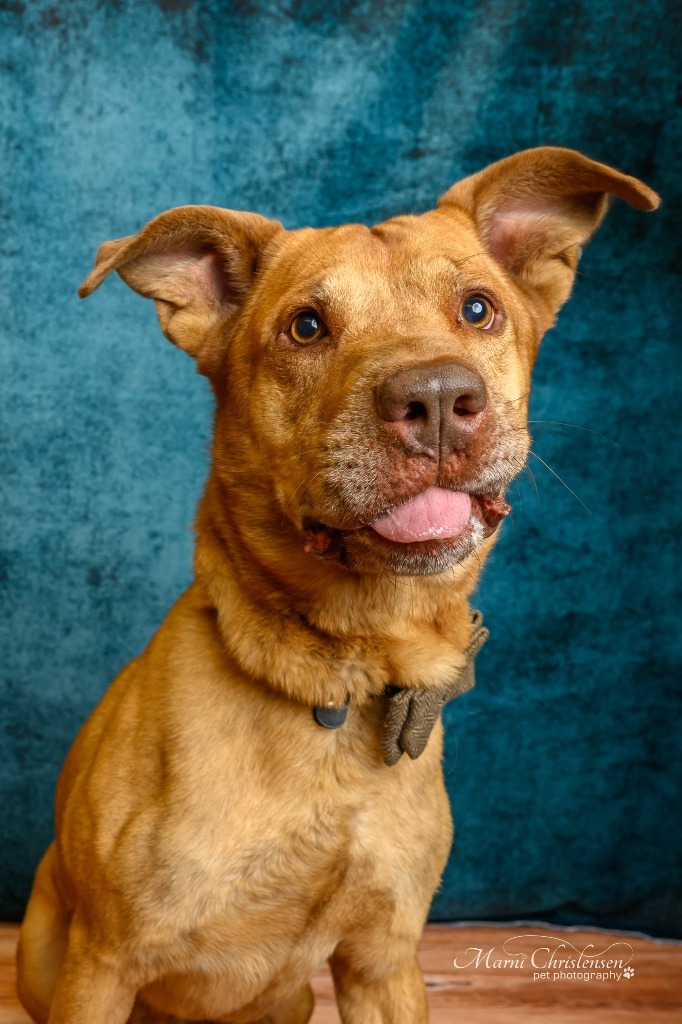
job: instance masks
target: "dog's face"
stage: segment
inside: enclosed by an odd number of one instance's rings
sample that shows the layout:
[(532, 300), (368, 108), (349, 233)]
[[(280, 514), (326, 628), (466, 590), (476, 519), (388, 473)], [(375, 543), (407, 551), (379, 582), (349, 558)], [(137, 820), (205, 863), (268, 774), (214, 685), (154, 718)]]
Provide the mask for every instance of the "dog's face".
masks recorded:
[(288, 232), (264, 218), (207, 207), (188, 207), (162, 214), (137, 236), (104, 245), (81, 294), (89, 294), (113, 268), (136, 290), (155, 299), (165, 334), (196, 357), (200, 369), (211, 378), (217, 401), (214, 470), (224, 486), (225, 500), (267, 529), (294, 532), (309, 555), (339, 561), (352, 571), (431, 575), (461, 562), (491, 535), (506, 512), (504, 490), (525, 462), (529, 446), (526, 422), (531, 370), (542, 335), (569, 294), (580, 250), (603, 217), (609, 191), (641, 208), (654, 209), (658, 199), (645, 185), (568, 150), (541, 149), (519, 154), (451, 188), (435, 210), (416, 217), (400, 217), (371, 228), (354, 224), (336, 228)]
[[(462, 560), (500, 521), (492, 505), (524, 463), (528, 445), (525, 420), (531, 368), (540, 332), (531, 307), (483, 247), (468, 219), (445, 210), (392, 220), (371, 229), (356, 224), (323, 231), (307, 230), (282, 235), (260, 274), (233, 338), (219, 387), (221, 435), (230, 439), (236, 426), (228, 397), (236, 379), (248, 380), (249, 436), (263, 453), (280, 511), (305, 534), (309, 549), (327, 557), (340, 558), (353, 569), (387, 568), (396, 573), (431, 573)], [(401, 515), (384, 516), (398, 506)]]

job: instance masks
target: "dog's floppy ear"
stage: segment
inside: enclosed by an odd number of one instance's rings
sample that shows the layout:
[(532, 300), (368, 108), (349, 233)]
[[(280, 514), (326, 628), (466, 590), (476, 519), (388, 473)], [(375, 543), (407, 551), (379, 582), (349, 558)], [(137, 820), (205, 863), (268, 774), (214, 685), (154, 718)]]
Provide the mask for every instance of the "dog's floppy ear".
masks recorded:
[(283, 230), (280, 224), (252, 213), (239, 212), (208, 206), (184, 206), (162, 213), (150, 222), (136, 235), (104, 243), (98, 251), (95, 266), (78, 290), (81, 297), (89, 296), (111, 271), (116, 270), (130, 287), (144, 296), (154, 300), (163, 332), (176, 345), (197, 358), (200, 370), (207, 361), (206, 343), (212, 328), (236, 311), (248, 292), (264, 249), (273, 236)]
[(460, 208), (471, 216), (487, 249), (519, 282), (538, 293), (554, 314), (568, 297), (582, 248), (606, 214), (609, 194), (622, 198), (639, 210), (655, 210), (661, 202), (656, 193), (639, 180), (590, 159), (573, 150), (553, 147), (540, 147), (515, 154), (456, 184), (442, 196), (438, 204), (439, 209)]

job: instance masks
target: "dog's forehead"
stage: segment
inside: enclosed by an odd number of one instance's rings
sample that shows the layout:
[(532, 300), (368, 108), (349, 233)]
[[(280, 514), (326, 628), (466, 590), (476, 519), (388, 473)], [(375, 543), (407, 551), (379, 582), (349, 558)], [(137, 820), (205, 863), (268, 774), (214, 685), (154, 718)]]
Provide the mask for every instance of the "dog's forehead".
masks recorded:
[(436, 210), (423, 215), (398, 217), (370, 227), (360, 224), (346, 224), (336, 228), (308, 229), (289, 233), (281, 269), (287, 269), (290, 282), (305, 280), (311, 283), (310, 298), (323, 304), (332, 304), (361, 309), (378, 300), (397, 302), (410, 296), (427, 299), (435, 281), (461, 278), (468, 259), (480, 252), (481, 244), (473, 226), (466, 216), (450, 217)]

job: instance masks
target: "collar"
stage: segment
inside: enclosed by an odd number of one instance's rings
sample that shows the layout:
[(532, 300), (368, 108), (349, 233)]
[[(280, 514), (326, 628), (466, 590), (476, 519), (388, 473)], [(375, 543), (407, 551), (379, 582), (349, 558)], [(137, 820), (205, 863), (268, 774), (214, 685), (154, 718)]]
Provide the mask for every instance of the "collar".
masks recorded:
[[(443, 687), (431, 690), (406, 688), (390, 685), (385, 688), (382, 695), (386, 705), (382, 737), (383, 761), (389, 766), (394, 766), (405, 752), (412, 759), (416, 759), (424, 750), (442, 708), (447, 701), (472, 688), (475, 684), (474, 669), (475, 656), (486, 641), (490, 631), (483, 625), (483, 615), (478, 611), (474, 611), (471, 616), (472, 631), (470, 642), (464, 653), (466, 660), (455, 679)], [(312, 707), (314, 721), (321, 727), (334, 730), (342, 727), (347, 719), (349, 700), (337, 707), (331, 701), (328, 705)]]

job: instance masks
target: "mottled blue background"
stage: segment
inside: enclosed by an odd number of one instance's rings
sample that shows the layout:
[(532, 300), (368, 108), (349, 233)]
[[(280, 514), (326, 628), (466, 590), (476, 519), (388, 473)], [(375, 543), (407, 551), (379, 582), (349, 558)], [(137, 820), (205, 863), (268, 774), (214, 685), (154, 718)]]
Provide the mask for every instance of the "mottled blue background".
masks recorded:
[(2, 281), (3, 599), (0, 640), (2, 686), (1, 915), (20, 915), (38, 857), (51, 836), (52, 787), (75, 730), (120, 667), (141, 649), (190, 577), (193, 511), (206, 472), (210, 414), (209, 389), (186, 357), (162, 340), (152, 307), (113, 279), (87, 304), (74, 294), (102, 240), (130, 233), (167, 206), (208, 202), (280, 216), (287, 226), (376, 219), (427, 208), (452, 181), (520, 148), (549, 143), (572, 146), (646, 179), (666, 200), (661, 213), (643, 216), (618, 203), (584, 260), (572, 301), (546, 341), (536, 371), (532, 419), (581, 425), (583, 430), (537, 422), (534, 447), (581, 499), (574, 497), (537, 459), (530, 459), (538, 490), (525, 477), (512, 490), (514, 513), (487, 569), (479, 597), (493, 634), (480, 659), (477, 689), (448, 707), (448, 776), (459, 834), (433, 913), (435, 918), (537, 917), (623, 926), (681, 935), (678, 574), (675, 564), (680, 506), (679, 351), (673, 339), (679, 317), (676, 205), (680, 162), (672, 3), (530, 1), (345, 3), (80, 0), (60, 4), (1, 2), (3, 174), (0, 272)]

